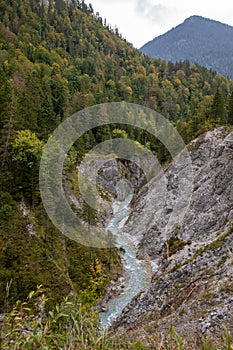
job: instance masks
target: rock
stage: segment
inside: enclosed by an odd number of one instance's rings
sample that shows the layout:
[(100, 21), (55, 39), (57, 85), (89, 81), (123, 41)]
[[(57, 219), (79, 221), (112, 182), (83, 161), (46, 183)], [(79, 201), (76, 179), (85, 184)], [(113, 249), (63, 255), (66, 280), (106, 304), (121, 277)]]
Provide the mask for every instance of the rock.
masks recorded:
[[(175, 219), (168, 228), (167, 224), (175, 204), (178, 191), (177, 178), (181, 170), (172, 164), (155, 179), (151, 180), (149, 194), (146, 185), (141, 189), (133, 202), (133, 210), (123, 231), (137, 245), (139, 257), (149, 256), (152, 261), (152, 268), (153, 274), (150, 286), (127, 306), (120, 317), (112, 324), (114, 329), (126, 334), (129, 329), (133, 332), (141, 328), (145, 334), (146, 330), (162, 332), (172, 326), (192, 342), (198, 333), (214, 333), (216, 337), (220, 337), (224, 325), (232, 328), (233, 318), (233, 304), (232, 299), (233, 287), (233, 201), (233, 133), (222, 127), (209, 132), (195, 140), (189, 146), (193, 169), (193, 192), (188, 209), (183, 220)], [(163, 185), (166, 189), (165, 197), (161, 190)]]
[(107, 312), (108, 310), (108, 305), (106, 301), (104, 304), (102, 304), (99, 311), (102, 312)]

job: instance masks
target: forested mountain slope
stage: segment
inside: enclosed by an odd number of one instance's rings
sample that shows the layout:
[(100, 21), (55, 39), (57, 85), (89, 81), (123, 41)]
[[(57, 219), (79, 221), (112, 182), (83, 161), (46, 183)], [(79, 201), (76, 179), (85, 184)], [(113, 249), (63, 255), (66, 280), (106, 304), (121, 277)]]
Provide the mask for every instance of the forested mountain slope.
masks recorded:
[(188, 60), (192, 63), (196, 63), (230, 77), (233, 78), (233, 64), (232, 60), (233, 44), (233, 27), (219, 22), (198, 16), (191, 16), (181, 24), (162, 35), (145, 44), (145, 45), (139, 50), (145, 54), (151, 54), (152, 57), (157, 58), (159, 57), (174, 62), (182, 60)]
[[(191, 66), (187, 61), (174, 64), (161, 60), (154, 60), (141, 54), (104, 23), (101, 17), (94, 14), (92, 7), (76, 0), (66, 1), (7, 0), (0, 2), (0, 74), (1, 78), (0, 93), (0, 153), (1, 179), (0, 236), (1, 247), (0, 264), (0, 308), (5, 311), (10, 304), (19, 298), (25, 298), (30, 290), (34, 289), (37, 284), (42, 284), (50, 294), (52, 302), (75, 290), (85, 290), (88, 296), (94, 288), (93, 300), (102, 294), (105, 282), (119, 271), (117, 252), (107, 251), (91, 251), (64, 238), (49, 221), (43, 208), (39, 194), (38, 173), (41, 152), (49, 134), (66, 118), (74, 112), (95, 104), (122, 100), (145, 105), (160, 112), (172, 121), (187, 142), (197, 135), (216, 126), (233, 123), (233, 83), (227, 78), (196, 65)], [(86, 151), (105, 139), (116, 126), (90, 131), (80, 140), (79, 147), (73, 150), (73, 159), (66, 170), (67, 187), (78, 194), (77, 186), (76, 163)], [(158, 153), (162, 161), (167, 159), (160, 145), (148, 136), (151, 150)], [(128, 135), (144, 144), (145, 136), (143, 131), (127, 129)], [(83, 216), (87, 209), (83, 208)]]

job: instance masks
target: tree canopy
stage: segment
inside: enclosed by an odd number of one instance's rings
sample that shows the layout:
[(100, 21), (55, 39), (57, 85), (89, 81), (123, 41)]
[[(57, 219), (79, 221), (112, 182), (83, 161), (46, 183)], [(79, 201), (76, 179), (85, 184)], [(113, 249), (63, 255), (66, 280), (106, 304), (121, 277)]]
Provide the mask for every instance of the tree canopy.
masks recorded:
[[(43, 146), (49, 136), (62, 121), (73, 113), (86, 107), (105, 102), (126, 101), (144, 105), (162, 114), (172, 122), (187, 142), (199, 134), (218, 125), (233, 124), (233, 82), (227, 78), (197, 65), (190, 65), (188, 61), (173, 63), (143, 55), (130, 44), (97, 13), (92, 6), (77, 0), (66, 1), (10, 0), (0, 0), (0, 75), (1, 79), (0, 92), (0, 162), (1, 166), (0, 211), (0, 240), (1, 244), (0, 265), (0, 310), (6, 309), (5, 296), (6, 284), (12, 281), (9, 299), (10, 303), (19, 297), (26, 297), (27, 293), (38, 284), (43, 284), (50, 292), (54, 301), (76, 289), (86, 290), (96, 282), (92, 267), (101, 261), (105, 282), (120, 270), (117, 263), (119, 257), (116, 251), (92, 251), (91, 258), (88, 249), (66, 239), (59, 233), (49, 221), (40, 201), (38, 178), (39, 161)], [(73, 190), (77, 189), (77, 178), (74, 164), (93, 146), (113, 136), (128, 137), (150, 148), (163, 161), (167, 159), (168, 153), (164, 147), (148, 133), (138, 129), (123, 125), (111, 125), (92, 129), (76, 142), (68, 158), (66, 166), (66, 178)], [(85, 215), (96, 221), (96, 215), (87, 208)], [(96, 293), (96, 297), (103, 293), (103, 280)], [(26, 216), (22, 209), (25, 205), (30, 213)], [(114, 257), (115, 265), (108, 263)], [(34, 226), (30, 231), (29, 224)]]

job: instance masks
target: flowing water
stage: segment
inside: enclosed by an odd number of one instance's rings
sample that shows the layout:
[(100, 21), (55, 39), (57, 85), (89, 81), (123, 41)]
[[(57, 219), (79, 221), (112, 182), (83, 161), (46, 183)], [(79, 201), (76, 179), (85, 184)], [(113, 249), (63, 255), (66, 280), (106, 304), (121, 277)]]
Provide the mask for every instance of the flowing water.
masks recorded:
[(132, 194), (125, 199), (125, 200), (120, 203), (114, 216), (108, 225), (107, 230), (109, 230), (114, 234), (116, 241), (116, 247), (125, 249), (122, 255), (124, 263), (124, 267), (129, 277), (122, 294), (113, 298), (108, 301), (108, 311), (99, 313), (102, 328), (106, 329), (110, 326), (114, 319), (118, 317), (126, 306), (148, 283), (149, 279), (145, 262), (137, 259), (136, 254), (136, 250), (132, 244), (121, 234), (121, 228), (126, 220), (130, 212), (128, 207), (130, 202), (132, 198)]

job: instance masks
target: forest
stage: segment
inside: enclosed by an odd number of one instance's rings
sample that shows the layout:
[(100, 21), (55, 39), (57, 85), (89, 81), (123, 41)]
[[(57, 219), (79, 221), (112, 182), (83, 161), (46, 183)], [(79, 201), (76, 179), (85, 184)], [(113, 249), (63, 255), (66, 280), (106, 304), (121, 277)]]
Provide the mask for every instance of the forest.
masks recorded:
[[(125, 101), (146, 106), (162, 114), (174, 125), (187, 143), (200, 134), (221, 125), (233, 125), (233, 81), (217, 73), (197, 65), (191, 65), (187, 60), (173, 63), (143, 55), (122, 37), (117, 28), (113, 28), (90, 6), (83, 1), (75, 0), (68, 1), (60, 0), (53, 1), (21, 0), (0, 0), (0, 132), (0, 270), (0, 313), (8, 312), (18, 299), (25, 300), (30, 292), (41, 285), (48, 298), (46, 305), (47, 309), (62, 301), (65, 296), (78, 291), (84, 303), (94, 304), (103, 294), (105, 285), (121, 272), (120, 258), (117, 249), (100, 250), (82, 246), (62, 235), (49, 220), (41, 203), (38, 179), (39, 165), (43, 148), (49, 136), (61, 122), (76, 112), (93, 105), (109, 102)], [(117, 129), (125, 129), (126, 135), (144, 145), (145, 132), (130, 129), (123, 125), (112, 125), (108, 127), (100, 127), (88, 132), (77, 143), (72, 150), (74, 156), (66, 171), (71, 182), (75, 182), (75, 165), (89, 149), (105, 139)], [(148, 134), (148, 147), (157, 154), (162, 163), (167, 160), (168, 154), (160, 143)]]

